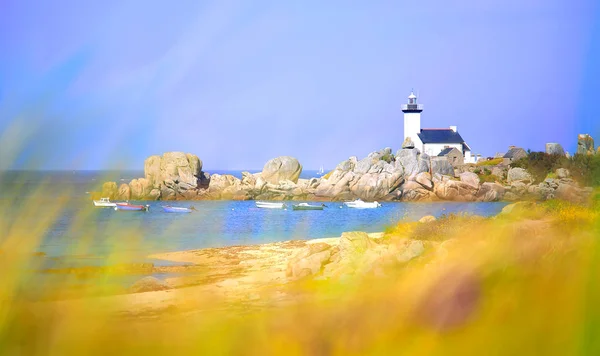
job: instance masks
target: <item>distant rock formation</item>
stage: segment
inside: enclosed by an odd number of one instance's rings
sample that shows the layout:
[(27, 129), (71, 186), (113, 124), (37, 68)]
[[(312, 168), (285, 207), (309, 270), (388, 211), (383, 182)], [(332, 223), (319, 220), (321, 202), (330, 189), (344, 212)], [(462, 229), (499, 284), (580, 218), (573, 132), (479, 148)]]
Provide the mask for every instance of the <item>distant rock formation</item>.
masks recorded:
[(555, 155), (553, 154), (560, 155), (565, 155), (565, 152), (562, 146), (558, 143), (546, 143), (546, 153), (548, 154)]
[(594, 141), (592, 137), (588, 134), (579, 134), (578, 137), (577, 149), (576, 153), (578, 154), (587, 155), (591, 155), (595, 153)]
[(268, 183), (274, 184), (278, 184), (282, 181), (287, 180), (297, 183), (300, 175), (302, 171), (302, 167), (296, 158), (288, 156), (281, 156), (268, 161), (265, 165), (261, 174), (261, 178)]
[[(334, 170), (319, 178), (301, 179), (302, 166), (296, 158), (287, 156), (277, 157), (267, 161), (261, 173), (242, 172), (241, 179), (232, 175), (211, 174), (202, 171), (203, 163), (196, 155), (179, 152), (169, 152), (159, 156), (152, 156), (145, 160), (145, 177), (132, 180), (129, 184), (103, 183), (101, 196), (122, 200), (278, 200), (344, 201), (360, 198), (367, 201), (432, 201), (439, 200), (462, 201), (487, 201), (531, 199), (545, 200), (557, 197), (582, 202), (591, 192), (591, 188), (580, 188), (570, 176), (570, 171), (558, 168), (554, 178), (548, 178), (536, 185), (533, 176), (524, 168), (511, 168), (503, 162), (493, 166), (479, 166), (470, 164), (453, 167), (445, 157), (431, 157), (421, 152), (409, 142), (404, 142), (404, 147), (393, 154), (391, 147), (373, 152), (363, 159), (352, 157), (338, 164)], [(578, 151), (593, 152), (593, 140), (587, 135), (579, 135)], [(512, 147), (503, 160), (517, 160), (528, 155), (522, 148)], [(545, 146), (548, 153), (560, 154), (564, 151), (559, 144), (550, 143)]]

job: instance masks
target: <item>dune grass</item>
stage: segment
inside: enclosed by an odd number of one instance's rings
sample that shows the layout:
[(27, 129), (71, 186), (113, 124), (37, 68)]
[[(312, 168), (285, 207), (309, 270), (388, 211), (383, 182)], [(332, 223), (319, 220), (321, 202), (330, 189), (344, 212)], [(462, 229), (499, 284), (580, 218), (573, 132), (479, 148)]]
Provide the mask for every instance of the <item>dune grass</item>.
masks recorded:
[[(493, 218), (462, 215), (447, 215), (431, 223), (400, 222), (386, 230), (386, 243), (400, 243), (409, 239), (427, 241), (427, 253), (409, 263), (386, 266), (384, 275), (349, 276), (338, 280), (308, 280), (265, 286), (278, 289), (284, 300), (263, 298), (228, 301), (190, 287), (170, 291), (100, 297), (81, 295), (77, 298), (48, 301), (42, 298), (33, 299), (26, 293), (36, 267), (35, 253), (45, 230), (52, 224), (65, 206), (61, 200), (50, 208), (39, 205), (40, 193), (31, 195), (19, 204), (18, 219), (6, 220), (8, 205), (0, 207), (1, 248), (0, 271), (0, 349), (3, 354), (51, 355), (138, 354), (250, 354), (254, 355), (391, 354), (540, 354), (551, 355), (596, 354), (600, 351), (600, 339), (596, 338), (600, 325), (600, 244), (599, 193), (587, 207), (559, 201), (525, 205)], [(95, 227), (87, 225), (86, 212), (82, 213), (70, 228), (82, 232), (82, 240), (72, 249), (82, 252), (89, 246), (88, 232)], [(48, 295), (59, 296), (66, 286), (57, 283), (43, 287)], [(145, 312), (145, 301), (160, 304), (164, 307)], [(116, 237), (129, 236), (136, 236), (133, 228)], [(95, 288), (111, 288), (99, 279)]]

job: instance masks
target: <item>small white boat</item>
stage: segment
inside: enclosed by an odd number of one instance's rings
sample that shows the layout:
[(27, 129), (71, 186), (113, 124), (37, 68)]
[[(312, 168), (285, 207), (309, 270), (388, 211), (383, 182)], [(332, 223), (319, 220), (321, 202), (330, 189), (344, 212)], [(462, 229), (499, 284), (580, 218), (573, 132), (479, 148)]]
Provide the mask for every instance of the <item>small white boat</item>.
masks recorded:
[(319, 170), (317, 174), (319, 175), (323, 175), (324, 174), (324, 170), (322, 165), (321, 165)]
[(168, 206), (162, 206), (162, 207), (165, 212), (172, 213), (192, 213), (190, 212), (197, 210), (193, 206), (189, 208), (183, 207), (177, 207), (166, 205)]
[(95, 206), (98, 207), (115, 207), (116, 205), (116, 203), (112, 202), (111, 203), (109, 198), (100, 198), (100, 200), (95, 200), (93, 201)]
[(360, 199), (350, 202), (344, 202), (344, 206), (345, 205), (349, 208), (363, 209), (372, 208), (376, 208), (381, 207), (381, 204), (376, 201), (372, 202), (365, 202)]
[(277, 209), (284, 209), (287, 207), (284, 202), (272, 202), (256, 201), (256, 205), (258, 208)]

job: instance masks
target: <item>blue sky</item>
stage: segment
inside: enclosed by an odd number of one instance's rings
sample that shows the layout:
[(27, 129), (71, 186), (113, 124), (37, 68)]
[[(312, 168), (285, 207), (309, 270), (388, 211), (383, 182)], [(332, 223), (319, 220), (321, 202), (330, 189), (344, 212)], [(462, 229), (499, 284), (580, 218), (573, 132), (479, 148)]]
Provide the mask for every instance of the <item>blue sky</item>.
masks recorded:
[(513, 0), (501, 1), (190, 1), (163, 2), (133, 1), (0, 1), (0, 168), (83, 169), (125, 168), (140, 169), (146, 156), (167, 151), (195, 152), (204, 162), (205, 170), (261, 168), (268, 159), (281, 155), (296, 156), (306, 168), (331, 167), (353, 155), (360, 157), (383, 147), (400, 148), (403, 136), (401, 107), (413, 87), (424, 105), (422, 127), (447, 127), (454, 124), (476, 154), (493, 155), (512, 144), (543, 151), (545, 142), (559, 142), (573, 153), (578, 133), (588, 132), (600, 142), (600, 88), (599, 7), (596, 1)]

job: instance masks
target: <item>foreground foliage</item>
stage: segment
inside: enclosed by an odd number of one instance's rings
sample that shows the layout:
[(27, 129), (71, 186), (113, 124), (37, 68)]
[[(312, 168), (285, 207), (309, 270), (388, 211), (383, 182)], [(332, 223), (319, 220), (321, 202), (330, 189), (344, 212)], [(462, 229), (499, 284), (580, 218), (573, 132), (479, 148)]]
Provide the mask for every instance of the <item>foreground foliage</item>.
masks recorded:
[[(600, 341), (596, 336), (600, 326), (600, 265), (599, 222), (600, 194), (596, 194), (589, 207), (551, 200), (542, 204), (520, 203), (495, 218), (448, 214), (431, 223), (400, 222), (386, 231), (386, 243), (400, 243), (408, 238), (427, 241), (428, 253), (403, 265), (392, 265), (379, 275), (350, 276), (337, 280), (303, 280), (285, 285), (285, 292), (290, 298), (283, 304), (271, 301), (224, 303), (208, 295), (197, 295), (185, 288), (179, 290), (190, 304), (166, 305), (161, 314), (116, 315), (110, 311), (127, 298), (88, 298), (55, 302), (37, 302), (24, 299), (24, 291), (36, 262), (32, 256), (45, 229), (53, 222), (61, 208), (44, 209), (34, 200), (22, 203), (18, 220), (0, 220), (3, 257), (0, 261), (3, 277), (0, 281), (0, 350), (5, 354), (54, 355), (77, 354), (286, 354), (539, 354), (597, 354), (600, 350)], [(61, 285), (48, 286), (48, 293), (60, 292)], [(151, 292), (132, 296), (139, 299), (150, 298)], [(78, 222), (72, 229), (82, 229)]]

